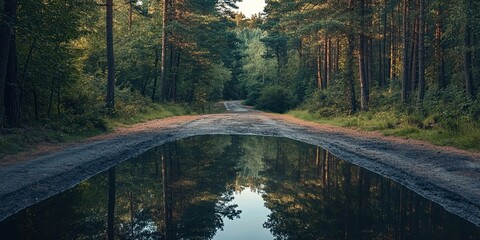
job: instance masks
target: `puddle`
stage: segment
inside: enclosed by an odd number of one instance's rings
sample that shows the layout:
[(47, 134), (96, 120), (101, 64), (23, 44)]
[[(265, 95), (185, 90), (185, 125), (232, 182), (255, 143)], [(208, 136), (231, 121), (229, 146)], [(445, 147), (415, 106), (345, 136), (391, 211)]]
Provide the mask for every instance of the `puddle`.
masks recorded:
[(24, 210), (0, 223), (0, 239), (104, 239), (108, 236), (119, 239), (352, 239), (478, 239), (480, 228), (446, 211), (442, 208), (394, 182), (332, 156), (329, 152), (318, 147), (286, 139), (266, 137), (238, 136), (198, 136), (160, 146), (79, 184), (73, 188)]

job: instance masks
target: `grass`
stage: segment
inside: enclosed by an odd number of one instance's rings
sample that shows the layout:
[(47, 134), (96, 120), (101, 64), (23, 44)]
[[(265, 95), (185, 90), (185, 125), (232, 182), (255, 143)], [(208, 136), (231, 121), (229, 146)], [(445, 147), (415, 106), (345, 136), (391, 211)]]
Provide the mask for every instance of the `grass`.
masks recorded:
[(202, 106), (191, 106), (184, 104), (174, 104), (169, 103), (165, 104), (154, 104), (147, 107), (143, 107), (141, 111), (134, 109), (129, 109), (130, 106), (122, 108), (115, 117), (96, 117), (94, 123), (89, 119), (84, 117), (80, 120), (73, 118), (68, 120), (37, 122), (28, 124), (28, 127), (15, 129), (7, 129), (0, 131), (0, 160), (8, 155), (13, 155), (22, 152), (33, 150), (35, 145), (42, 142), (50, 143), (54, 144), (57, 143), (77, 141), (90, 137), (112, 131), (117, 127), (136, 124), (156, 119), (162, 119), (175, 116), (186, 115), (196, 115), (199, 113), (220, 113), (225, 111), (222, 103), (209, 103)]
[(439, 146), (450, 146), (465, 150), (476, 151), (480, 151), (480, 125), (475, 122), (463, 120), (455, 121), (455, 126), (435, 121), (429, 116), (424, 118), (416, 116), (403, 114), (398, 114), (392, 111), (374, 112), (364, 112), (353, 115), (339, 115), (331, 117), (324, 117), (320, 114), (316, 114), (305, 110), (291, 110), (288, 114), (294, 117), (308, 121), (342, 127), (352, 128), (363, 131), (377, 131), (387, 136), (395, 136), (412, 139), (423, 140)]
[(162, 119), (175, 116), (186, 115), (192, 115), (196, 114), (193, 108), (187, 105), (166, 103), (168, 104), (156, 104), (148, 108), (148, 110), (139, 113), (125, 114), (124, 115), (106, 119), (107, 124), (110, 128), (115, 127), (127, 125), (131, 125), (139, 123), (145, 122), (156, 119)]

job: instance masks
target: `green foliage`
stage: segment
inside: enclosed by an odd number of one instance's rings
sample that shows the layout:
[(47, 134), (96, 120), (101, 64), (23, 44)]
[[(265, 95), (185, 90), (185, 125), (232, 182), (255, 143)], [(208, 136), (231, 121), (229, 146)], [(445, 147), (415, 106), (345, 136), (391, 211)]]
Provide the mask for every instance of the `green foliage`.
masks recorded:
[(278, 113), (283, 113), (287, 111), (295, 106), (296, 100), (293, 93), (289, 90), (283, 87), (274, 85), (275, 86), (268, 86), (263, 89), (259, 97), (255, 106), (258, 109), (260, 109)]

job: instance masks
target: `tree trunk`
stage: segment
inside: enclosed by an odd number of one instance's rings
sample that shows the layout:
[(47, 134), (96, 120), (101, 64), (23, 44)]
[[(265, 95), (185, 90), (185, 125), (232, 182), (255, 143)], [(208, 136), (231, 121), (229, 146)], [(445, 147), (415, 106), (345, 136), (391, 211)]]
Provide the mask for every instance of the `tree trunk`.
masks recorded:
[(419, 73), (418, 80), (418, 97), (417, 101), (420, 106), (423, 105), (423, 101), (425, 96), (425, 44), (425, 1), (427, 0), (420, 0), (420, 4), (419, 9), (420, 13), (419, 20), (419, 27), (418, 38), (419, 38), (418, 45), (418, 69)]
[(381, 87), (385, 87), (388, 85), (387, 82), (387, 70), (386, 72), (387, 66), (387, 25), (388, 15), (386, 10), (387, 6), (387, 0), (384, 0), (384, 6), (383, 25), (383, 33), (382, 46), (382, 50), (381, 63), (382, 61), (381, 68)]
[(349, 94), (350, 100), (349, 98), (351, 113), (355, 113), (357, 111), (356, 100), (354, 74), (354, 48), (355, 50), (353, 33), (349, 33), (348, 40), (347, 54), (346, 71), (346, 77), (348, 82)]
[(172, 77), (170, 85), (170, 90), (169, 94), (170, 96), (170, 100), (174, 102), (177, 100), (177, 91), (178, 79), (178, 75), (180, 63), (180, 54), (181, 52), (179, 48), (176, 48), (173, 55), (172, 67), (171, 71)]
[(446, 83), (445, 68), (445, 47), (442, 40), (443, 34), (443, 4), (444, 4), (442, 0), (440, 0), (440, 2), (437, 11), (436, 18), (435, 41), (437, 70), (438, 74), (438, 89), (440, 90), (446, 88), (447, 82)]
[(107, 68), (108, 72), (107, 83), (107, 87), (106, 106), (109, 110), (109, 111), (113, 110), (115, 103), (114, 95), (115, 81), (115, 65), (114, 58), (113, 35), (113, 0), (107, 0), (106, 9), (106, 30), (107, 52)]
[(317, 85), (318, 89), (323, 89), (323, 84), (322, 75), (321, 68), (322, 70), (321, 52), (321, 45), (322, 44), (318, 43), (317, 50), (317, 57), (316, 61), (317, 65)]
[(12, 35), (11, 39), (9, 59), (8, 60), (7, 77), (6, 75), (5, 98), (5, 114), (7, 122), (10, 127), (18, 127), (21, 123), (21, 116), (20, 95), (18, 81), (18, 71), (16, 43), (15, 35)]
[(328, 46), (328, 35), (325, 35), (324, 44), (324, 69), (323, 76), (322, 89), (326, 89), (328, 84), (329, 79), (328, 72), (329, 71), (328, 68), (329, 64), (328, 63), (329, 59)]
[[(350, 27), (349, 31), (347, 35), (347, 42), (348, 46), (347, 47), (345, 73), (348, 83), (348, 87), (350, 100), (349, 98), (351, 113), (355, 113), (357, 111), (355, 91), (354, 69), (354, 52), (355, 48), (354, 43), (355, 43), (353, 27), (353, 19), (348, 22)], [(354, 4), (354, 0), (349, 0), (349, 8), (351, 13), (353, 13), (355, 5)]]
[(419, 74), (418, 67), (418, 46), (419, 37), (418, 32), (419, 34), (419, 21), (418, 18), (415, 22), (413, 29), (411, 34), (412, 38), (410, 49), (411, 49), (409, 53), (410, 57), (409, 67), (410, 73), (410, 81), (407, 85), (407, 91), (409, 95), (413, 92), (415, 91), (416, 87), (418, 84), (418, 78)]
[(159, 49), (155, 48), (155, 52), (154, 69), (154, 78), (153, 89), (151, 99), (153, 101), (155, 101), (157, 85), (158, 73), (157, 66), (158, 68), (159, 56), (158, 50)]
[(168, 33), (167, 29), (168, 25), (168, 11), (169, 11), (168, 7), (169, 3), (168, 0), (163, 0), (163, 6), (162, 27), (162, 37), (161, 62), (161, 94), (160, 99), (163, 103), (166, 99), (166, 92), (167, 94), (166, 85), (166, 77), (167, 65), (166, 60), (167, 56), (167, 43)]
[(368, 110), (368, 75), (367, 71), (368, 71), (366, 51), (367, 44), (366, 40), (365, 31), (365, 0), (359, 0), (359, 4), (361, 16), (361, 23), (360, 28), (361, 28), (359, 48), (359, 74), (360, 80), (361, 106), (361, 110), (364, 111)]
[(472, 54), (472, 46), (471, 41), (472, 35), (471, 22), (472, 24), (471, 17), (471, 10), (472, 4), (471, 0), (465, 0), (465, 6), (466, 16), (467, 20), (465, 24), (464, 39), (464, 67), (465, 83), (467, 96), (474, 99), (475, 95), (473, 81), (473, 77)]
[(403, 33), (402, 39), (403, 45), (402, 62), (403, 66), (402, 87), (402, 93), (401, 95), (403, 104), (404, 103), (406, 103), (408, 98), (409, 86), (409, 59), (408, 61), (409, 55), (408, 51), (409, 47), (409, 40), (408, 42), (409, 36), (408, 26), (409, 24), (409, 1), (411, 0), (404, 0), (403, 3), (403, 29), (402, 33)]
[(0, 128), (3, 128), (4, 104), (5, 90), (6, 80), (9, 62), (10, 48), (12, 35), (14, 34), (14, 28), (16, 20), (17, 4), (17, 0), (4, 0), (3, 9), (0, 15), (0, 65)]

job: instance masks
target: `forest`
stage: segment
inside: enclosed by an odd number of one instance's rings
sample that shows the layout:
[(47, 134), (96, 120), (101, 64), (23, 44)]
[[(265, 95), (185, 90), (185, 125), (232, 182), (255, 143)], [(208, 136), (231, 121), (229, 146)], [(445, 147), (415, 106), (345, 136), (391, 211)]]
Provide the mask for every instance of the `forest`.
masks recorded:
[(235, 11), (238, 0), (45, 0), (38, 1), (17, 0), (1, 0), (0, 5), (0, 106), (2, 145), (13, 149), (9, 143), (22, 140), (26, 132), (47, 132), (41, 140), (60, 141), (79, 135), (86, 136), (110, 130), (113, 122), (130, 123), (164, 116), (211, 112), (211, 103), (231, 99), (245, 99), (245, 103), (267, 111), (290, 114), (308, 120), (334, 122), (338, 125), (371, 130), (381, 130), (388, 134), (428, 139), (435, 143), (477, 150), (480, 139), (480, 103), (478, 97), (480, 82), (480, 24), (480, 2), (472, 0), (455, 1), (429, 0), (266, 0), (267, 4), (262, 14), (247, 16)]

